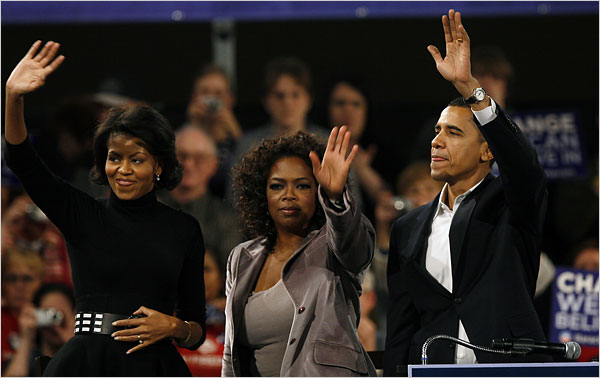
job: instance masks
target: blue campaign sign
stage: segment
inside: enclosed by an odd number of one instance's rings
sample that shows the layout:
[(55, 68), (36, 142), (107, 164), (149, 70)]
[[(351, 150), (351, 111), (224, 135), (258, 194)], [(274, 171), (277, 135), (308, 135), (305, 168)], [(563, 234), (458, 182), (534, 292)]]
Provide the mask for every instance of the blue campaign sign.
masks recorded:
[(584, 346), (593, 346), (598, 347), (599, 341), (599, 287), (598, 272), (577, 270), (570, 267), (557, 267), (553, 286), (549, 341), (562, 343), (574, 341)]
[(549, 179), (564, 179), (585, 176), (587, 172), (587, 164), (581, 136), (581, 118), (578, 112), (571, 110), (567, 111), (544, 111), (510, 114), (513, 119), (530, 140), (536, 149), (540, 163), (542, 164)]

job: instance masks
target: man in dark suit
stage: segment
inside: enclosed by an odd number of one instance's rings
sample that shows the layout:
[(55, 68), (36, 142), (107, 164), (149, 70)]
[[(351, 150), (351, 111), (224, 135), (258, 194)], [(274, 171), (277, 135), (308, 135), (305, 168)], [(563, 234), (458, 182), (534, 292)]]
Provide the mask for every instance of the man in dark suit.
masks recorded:
[[(427, 46), (440, 74), (454, 85), (462, 97), (453, 101), (443, 111), (435, 127), (436, 135), (431, 144), (431, 176), (446, 184), (434, 201), (410, 212), (396, 221), (391, 228), (388, 267), (388, 284), (390, 303), (388, 318), (384, 376), (401, 375), (406, 364), (420, 364), (422, 345), (430, 336), (444, 334), (489, 347), (493, 338), (530, 338), (544, 341), (544, 335), (532, 303), (539, 263), (542, 226), (546, 210), (546, 178), (533, 147), (504, 111), (488, 96), (471, 74), (470, 63), (470, 40), (461, 22), (460, 13), (452, 10), (442, 18), (446, 44), (446, 58), (442, 57), (436, 46)], [(446, 340), (440, 340), (431, 344), (428, 353), (429, 363), (521, 362), (545, 357), (531, 356), (519, 358), (470, 350)], [(490, 174), (490, 167), (495, 158), (501, 175), (497, 178)]]

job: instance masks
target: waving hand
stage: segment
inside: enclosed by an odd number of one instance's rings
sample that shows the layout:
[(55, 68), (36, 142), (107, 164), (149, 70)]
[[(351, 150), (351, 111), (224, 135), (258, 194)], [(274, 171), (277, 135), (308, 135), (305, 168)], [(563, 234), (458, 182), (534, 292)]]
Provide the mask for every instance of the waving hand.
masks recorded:
[(445, 14), (442, 19), (446, 48), (446, 55), (443, 59), (437, 47), (430, 45), (427, 48), (435, 61), (439, 73), (447, 80), (453, 83), (459, 92), (465, 97), (469, 97), (473, 88), (475, 80), (471, 73), (470, 54), (470, 39), (462, 23), (460, 13), (450, 9), (447, 17)]
[(351, 149), (348, 155), (351, 133), (345, 125), (340, 128), (334, 127), (331, 131), (323, 158), (321, 163), (316, 153), (312, 151), (309, 156), (313, 166), (313, 172), (317, 181), (323, 188), (330, 199), (335, 200), (341, 199), (343, 191), (351, 164), (358, 151), (358, 146), (354, 145)]
[(50, 41), (36, 54), (42, 42), (38, 39), (32, 46), (24, 58), (20, 61), (11, 74), (6, 84), (7, 91), (14, 95), (20, 96), (34, 91), (43, 86), (47, 77), (58, 68), (65, 58), (61, 55), (55, 58), (57, 52), (61, 44)]
[(6, 83), (5, 110), (5, 138), (8, 143), (13, 144), (18, 144), (24, 141), (27, 137), (27, 131), (24, 118), (24, 95), (36, 90), (45, 84), (46, 79), (66, 59), (62, 55), (55, 58), (57, 52), (60, 44), (50, 41), (36, 54), (42, 42), (38, 40), (32, 46), (25, 56), (14, 69)]

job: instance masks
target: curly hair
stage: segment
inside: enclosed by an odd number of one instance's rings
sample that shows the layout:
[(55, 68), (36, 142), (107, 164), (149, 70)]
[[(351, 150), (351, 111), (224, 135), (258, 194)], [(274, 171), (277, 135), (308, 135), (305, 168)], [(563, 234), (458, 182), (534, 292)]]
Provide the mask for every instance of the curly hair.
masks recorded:
[[(269, 214), (266, 192), (267, 183), (271, 168), (280, 158), (293, 156), (301, 158), (312, 170), (312, 164), (309, 158), (310, 151), (315, 151), (321, 160), (325, 151), (325, 144), (318, 140), (316, 136), (300, 131), (293, 136), (268, 139), (264, 140), (245, 155), (240, 163), (232, 168), (233, 180), (234, 205), (242, 220), (243, 228), (248, 237), (253, 238), (264, 236), (266, 240), (265, 245), (269, 250), (273, 248), (277, 234), (272, 218)], [(325, 223), (325, 215), (323, 209), (318, 203), (317, 195), (315, 195), (317, 206), (310, 225), (312, 229), (319, 228)]]
[(149, 153), (157, 160), (162, 169), (161, 180), (153, 182), (157, 189), (165, 188), (172, 191), (181, 181), (183, 169), (177, 159), (175, 151), (175, 135), (168, 121), (157, 111), (150, 107), (144, 106), (135, 106), (130, 108), (113, 108), (104, 122), (100, 124), (95, 134), (93, 145), (94, 165), (90, 173), (90, 177), (93, 182), (100, 185), (107, 185), (108, 181), (105, 170), (105, 164), (108, 152), (108, 142), (111, 136), (119, 134), (129, 135), (141, 139)]

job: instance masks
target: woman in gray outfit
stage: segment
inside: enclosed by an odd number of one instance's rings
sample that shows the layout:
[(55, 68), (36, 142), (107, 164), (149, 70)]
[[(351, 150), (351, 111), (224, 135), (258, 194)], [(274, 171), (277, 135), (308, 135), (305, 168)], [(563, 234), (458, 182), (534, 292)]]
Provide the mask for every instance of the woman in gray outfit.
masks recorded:
[(374, 367), (356, 334), (360, 316), (359, 299), (362, 281), (373, 255), (375, 234), (372, 225), (357, 207), (346, 182), (349, 169), (359, 146), (350, 147), (350, 132), (336, 127), (331, 133), (326, 147), (310, 135), (302, 132), (293, 136), (267, 140), (248, 153), (234, 171), (234, 197), (236, 207), (242, 216), (246, 233), (253, 239), (238, 245), (230, 255), (227, 267), (226, 293), (227, 297), (225, 346), (222, 376), (377, 376)]

